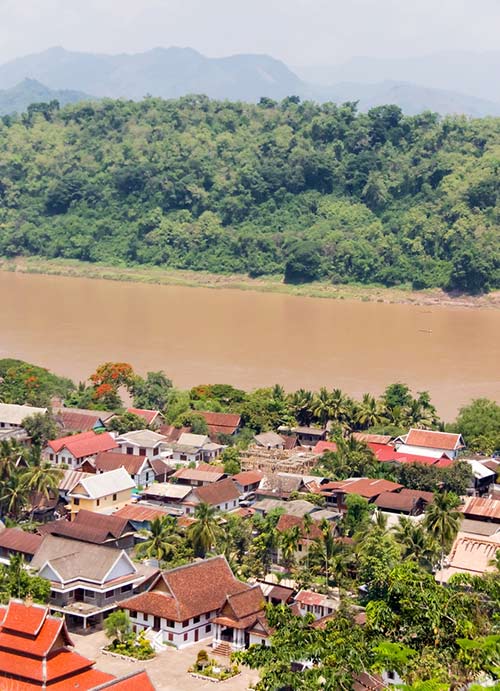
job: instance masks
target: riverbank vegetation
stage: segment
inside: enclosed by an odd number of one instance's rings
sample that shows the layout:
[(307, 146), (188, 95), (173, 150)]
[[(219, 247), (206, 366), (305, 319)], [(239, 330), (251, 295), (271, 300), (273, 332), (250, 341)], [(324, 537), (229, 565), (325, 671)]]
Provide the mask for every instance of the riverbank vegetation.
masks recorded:
[(26, 255), (135, 266), (142, 265), (255, 276), (276, 275), (295, 285), (321, 279), (335, 283), (397, 285), (411, 283), (414, 289), (438, 287), (475, 294), (500, 286), (498, 190), (498, 155), (500, 127), (499, 119), (468, 120), (459, 116), (441, 119), (430, 112), (408, 118), (395, 106), (382, 106), (360, 115), (353, 104), (318, 105), (291, 97), (279, 103), (264, 98), (258, 105), (212, 101), (200, 95), (172, 101), (149, 98), (139, 103), (105, 100), (99, 103), (82, 103), (59, 110), (56, 104), (42, 106), (21, 117), (4, 117), (0, 124), (0, 254), (7, 257)]

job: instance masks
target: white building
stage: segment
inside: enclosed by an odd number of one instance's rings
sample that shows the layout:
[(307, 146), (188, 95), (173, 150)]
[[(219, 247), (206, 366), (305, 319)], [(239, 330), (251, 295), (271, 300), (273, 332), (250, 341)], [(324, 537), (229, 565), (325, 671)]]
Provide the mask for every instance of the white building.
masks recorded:
[(153, 431), (144, 429), (146, 430), (138, 430), (125, 433), (116, 437), (116, 442), (120, 449), (121, 453), (132, 455), (144, 456), (150, 459), (158, 457), (166, 448), (165, 442), (168, 440), (165, 436)]
[(464, 440), (460, 434), (449, 433), (411, 428), (407, 435), (400, 437), (395, 440), (395, 447), (398, 452), (404, 454), (425, 456), (438, 459), (444, 455), (451, 459), (455, 459), (461, 449), (465, 448)]
[(36, 414), (45, 414), (49, 411), (47, 408), (28, 406), (30, 405), (21, 405), (0, 403), (0, 429), (16, 429), (22, 427), (22, 421), (26, 418)]

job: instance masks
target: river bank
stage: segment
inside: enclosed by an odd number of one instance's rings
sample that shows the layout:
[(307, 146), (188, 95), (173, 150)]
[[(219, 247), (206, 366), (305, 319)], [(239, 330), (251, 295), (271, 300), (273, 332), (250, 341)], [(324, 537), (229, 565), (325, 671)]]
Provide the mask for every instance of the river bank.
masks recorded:
[(30, 257), (17, 257), (13, 259), (0, 258), (0, 270), (21, 273), (100, 279), (151, 284), (218, 289), (232, 289), (284, 294), (297, 296), (394, 304), (426, 305), (500, 309), (500, 290), (482, 296), (452, 295), (439, 289), (416, 291), (410, 289), (352, 284), (345, 285), (317, 282), (301, 285), (286, 285), (280, 276), (268, 276), (253, 278), (238, 274), (220, 274), (145, 266), (133, 267), (121, 267), (64, 259), (49, 259)]

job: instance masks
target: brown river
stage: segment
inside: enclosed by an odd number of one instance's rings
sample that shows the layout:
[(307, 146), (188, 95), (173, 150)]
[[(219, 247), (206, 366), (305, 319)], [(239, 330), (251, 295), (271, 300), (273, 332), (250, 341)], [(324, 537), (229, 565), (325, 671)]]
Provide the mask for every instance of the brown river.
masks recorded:
[(78, 381), (86, 378), (99, 363), (109, 360), (130, 362), (139, 373), (162, 368), (179, 388), (202, 383), (226, 382), (247, 389), (280, 383), (288, 390), (338, 387), (358, 398), (365, 392), (379, 394), (389, 382), (404, 381), (416, 391), (429, 390), (441, 416), (450, 421), (461, 405), (480, 395), (500, 401), (500, 311), (442, 306), (420, 306), (322, 299), (224, 289), (194, 288), (0, 272), (0, 357), (14, 357), (38, 364)]

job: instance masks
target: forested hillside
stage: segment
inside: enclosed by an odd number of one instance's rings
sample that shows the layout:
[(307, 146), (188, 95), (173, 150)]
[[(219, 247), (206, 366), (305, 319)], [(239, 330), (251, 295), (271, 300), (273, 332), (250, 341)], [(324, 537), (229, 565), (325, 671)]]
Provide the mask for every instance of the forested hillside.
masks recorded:
[(265, 98), (257, 105), (216, 101), (194, 96), (172, 101), (148, 98), (138, 103), (106, 100), (99, 103), (81, 103), (58, 110), (54, 104), (32, 108), (26, 116), (3, 118), (0, 125), (0, 255), (9, 256), (28, 254), (114, 263), (150, 264), (216, 272), (246, 272), (252, 275), (278, 273), (290, 281), (303, 282), (318, 279), (391, 285), (411, 282), (415, 288), (439, 286), (476, 293), (500, 285), (500, 215), (499, 211), (500, 119), (439, 118), (429, 112), (408, 118), (395, 106), (383, 106), (359, 115), (354, 105), (300, 103), (293, 97), (277, 103)]

